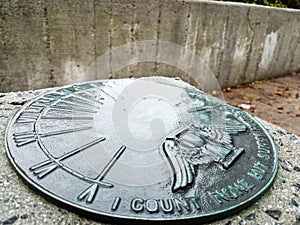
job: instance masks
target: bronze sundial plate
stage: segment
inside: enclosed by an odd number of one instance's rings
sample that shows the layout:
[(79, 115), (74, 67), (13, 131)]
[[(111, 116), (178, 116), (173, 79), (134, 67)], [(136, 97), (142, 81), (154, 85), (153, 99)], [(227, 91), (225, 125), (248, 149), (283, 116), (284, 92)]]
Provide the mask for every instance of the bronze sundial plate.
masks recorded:
[(42, 95), (25, 104), (12, 118), (7, 128), (6, 137), (6, 146), (9, 159), (19, 175), (27, 181), (30, 186), (36, 189), (49, 199), (69, 209), (89, 217), (108, 220), (112, 222), (130, 220), (137, 222), (161, 221), (168, 222), (201, 222), (214, 220), (236, 212), (254, 201), (271, 185), (277, 171), (277, 152), (273, 140), (264, 128), (250, 115), (192, 87), (179, 79), (156, 77), (155, 78), (108, 80), (77, 84), (60, 88)]

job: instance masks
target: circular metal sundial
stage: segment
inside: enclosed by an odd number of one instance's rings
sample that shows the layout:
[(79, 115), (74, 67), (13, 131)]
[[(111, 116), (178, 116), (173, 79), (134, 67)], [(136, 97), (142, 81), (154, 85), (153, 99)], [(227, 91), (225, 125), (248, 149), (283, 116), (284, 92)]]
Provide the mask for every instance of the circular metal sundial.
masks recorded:
[(198, 222), (215, 220), (233, 213), (252, 203), (271, 185), (277, 171), (277, 152), (273, 141), (265, 129), (250, 115), (198, 90), (178, 79), (155, 77), (154, 78), (109, 80), (78, 84), (60, 88), (42, 95), (25, 104), (12, 118), (6, 131), (6, 146), (9, 159), (19, 174), (32, 186), (51, 200), (81, 214), (98, 219), (107, 219), (114, 222), (128, 220), (141, 222), (158, 221), (184, 222), (188, 219)]

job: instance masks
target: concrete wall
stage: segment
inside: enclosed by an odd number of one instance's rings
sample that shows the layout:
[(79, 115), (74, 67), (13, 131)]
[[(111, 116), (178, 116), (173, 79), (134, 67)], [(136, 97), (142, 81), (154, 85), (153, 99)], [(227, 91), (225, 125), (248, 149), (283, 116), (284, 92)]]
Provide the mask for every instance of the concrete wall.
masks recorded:
[[(30, 89), (35, 89), (72, 83), (98, 78), (81, 75), (95, 59), (113, 47), (136, 41), (147, 40), (169, 41), (186, 47), (201, 57), (209, 66), (218, 79), (222, 87), (230, 86), (255, 80), (282, 75), (300, 70), (300, 11), (230, 3), (203, 1), (174, 2), (170, 0), (160, 1), (153, 0), (125, 1), (70, 0), (66, 1), (60, 0), (48, 1), (44, 0), (12, 1), (0, 0), (0, 7), (0, 92)], [(145, 65), (136, 65), (121, 72), (119, 76), (156, 74), (161, 75), (174, 75), (174, 71), (167, 66), (149, 63)]]

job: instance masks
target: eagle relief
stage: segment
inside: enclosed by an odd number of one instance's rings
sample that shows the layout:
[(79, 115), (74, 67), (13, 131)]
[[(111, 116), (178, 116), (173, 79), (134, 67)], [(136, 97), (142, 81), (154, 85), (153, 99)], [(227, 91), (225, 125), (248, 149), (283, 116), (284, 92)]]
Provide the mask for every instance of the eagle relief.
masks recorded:
[(176, 78), (150, 77), (139, 79), (115, 79), (75, 84), (55, 89), (31, 100), (20, 108), (11, 119), (6, 130), (5, 143), (8, 159), (26, 183), (48, 199), (82, 215), (115, 223), (143, 222), (147, 224), (154, 222), (179, 222), (190, 224), (191, 220), (198, 223), (206, 223), (233, 214), (251, 204), (270, 187), (276, 175), (278, 164), (278, 153), (272, 137), (262, 125), (249, 114), (231, 106), (219, 99), (209, 95)]
[(189, 89), (186, 90), (190, 97), (196, 99), (196, 106), (189, 110), (192, 113), (197, 113), (200, 119), (195, 121), (199, 123), (190, 125), (174, 132), (173, 135), (167, 137), (163, 145), (163, 150), (167, 158), (174, 175), (172, 189), (173, 192), (184, 189), (193, 184), (197, 171), (203, 169), (207, 168), (210, 164), (214, 163), (218, 165), (224, 170), (228, 170), (233, 164), (244, 152), (244, 148), (236, 148), (233, 142), (233, 136), (238, 135), (239, 133), (247, 131), (247, 127), (242, 120), (238, 118), (238, 113), (229, 109), (226, 105), (219, 101), (214, 106), (209, 105), (209, 101), (205, 98)]

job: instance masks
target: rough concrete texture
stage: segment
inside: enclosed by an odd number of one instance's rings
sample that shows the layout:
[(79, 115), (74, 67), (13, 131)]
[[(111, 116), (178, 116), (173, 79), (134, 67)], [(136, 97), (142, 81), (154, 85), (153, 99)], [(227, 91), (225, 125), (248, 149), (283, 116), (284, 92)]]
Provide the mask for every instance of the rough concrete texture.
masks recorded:
[[(206, 1), (188, 1), (154, 0), (150, 1), (142, 0), (136, 2), (131, 0), (107, 0), (103, 1), (91, 0), (72, 0), (66, 1), (60, 0), (48, 1), (44, 0), (36, 1), (29, 0), (13, 1), (0, 0), (0, 91), (4, 92), (21, 90), (36, 89), (67, 84), (89, 80), (99, 79), (99, 77), (84, 75), (84, 72), (95, 59), (114, 47), (143, 40), (156, 40), (173, 42), (189, 49), (194, 53), (198, 55), (206, 62), (218, 79), (221, 86), (226, 87), (300, 70), (300, 10), (274, 8), (243, 4)], [(155, 75), (173, 75), (179, 71), (167, 65), (148, 62), (126, 68), (115, 77), (121, 77)], [(155, 47), (159, 49), (159, 43)]]
[[(9, 119), (17, 109), (29, 99), (45, 92), (45, 90), (37, 91), (0, 94), (0, 166), (1, 170), (0, 177), (0, 220), (2, 224), (102, 224), (79, 216), (55, 205), (46, 200), (30, 189), (18, 176), (10, 164), (6, 155), (4, 143), (4, 131)], [(211, 224), (220, 225), (259, 225), (280, 225), (295, 225), (300, 224), (300, 158), (299, 154), (300, 144), (300, 138), (275, 126), (261, 120), (260, 121), (270, 132), (279, 148), (279, 168), (277, 176), (274, 183), (271, 187), (258, 201), (248, 208), (235, 215)]]

